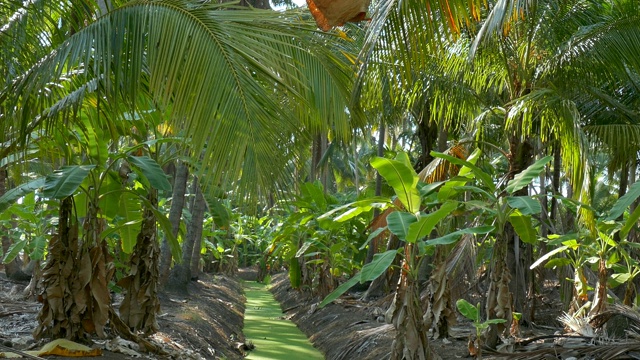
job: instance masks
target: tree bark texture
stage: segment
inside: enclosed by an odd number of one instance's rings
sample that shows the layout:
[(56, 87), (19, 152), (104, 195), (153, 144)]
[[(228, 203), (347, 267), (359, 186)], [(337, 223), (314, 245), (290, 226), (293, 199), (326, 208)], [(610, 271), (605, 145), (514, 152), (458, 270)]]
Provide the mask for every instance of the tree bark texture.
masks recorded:
[[(175, 238), (178, 234), (179, 228), (185, 201), (186, 188), (188, 177), (188, 168), (186, 164), (181, 161), (177, 166), (173, 189), (172, 200), (169, 214), (169, 218), (172, 228), (172, 233)], [(172, 255), (168, 237), (165, 235), (162, 240), (159, 279), (161, 285), (165, 284), (169, 275), (170, 267), (171, 267)]]
[(188, 289), (188, 284), (191, 278), (191, 265), (194, 246), (196, 241), (201, 241), (202, 227), (206, 203), (199, 186), (197, 176), (193, 181), (193, 186), (195, 197), (191, 211), (192, 215), (191, 223), (188, 225), (187, 234), (182, 249), (182, 259), (181, 263), (175, 265), (171, 271), (166, 287), (167, 290), (176, 292), (187, 293)]
[[(135, 246), (129, 261), (129, 275), (117, 283), (125, 290), (125, 295), (120, 308), (120, 315), (125, 324), (134, 332), (142, 332), (147, 336), (155, 333), (158, 329), (156, 316), (160, 309), (160, 303), (158, 298), (159, 260), (160, 251), (156, 237), (156, 218), (152, 209), (146, 208), (143, 212), (143, 219), (140, 232), (137, 237)], [(151, 190), (147, 197), (153, 206), (157, 206), (157, 190)]]
[(94, 206), (89, 206), (83, 227), (83, 239), (79, 240), (77, 220), (73, 217), (73, 198), (67, 197), (61, 201), (59, 219), (58, 231), (49, 242), (49, 257), (43, 272), (43, 292), (38, 296), (43, 305), (38, 316), (39, 323), (34, 333), (34, 337), (68, 338), (74, 340), (84, 340), (94, 333), (101, 337), (105, 337), (104, 328), (109, 318), (110, 296), (108, 284), (114, 274), (114, 267), (105, 242), (99, 242), (99, 235), (104, 229), (102, 220), (98, 216), (99, 209)]
[(397, 331), (397, 333), (392, 345), (391, 360), (426, 360), (439, 359), (439, 356), (432, 351), (429, 345), (426, 326), (423, 320), (423, 313), (420, 298), (420, 290), (415, 272), (410, 269), (416, 267), (409, 265), (408, 262), (416, 261), (416, 250), (414, 244), (407, 244), (405, 250), (406, 254), (414, 259), (407, 259), (403, 262), (401, 274), (394, 301), (395, 305), (392, 316), (392, 323)]
[(492, 259), (490, 267), (489, 279), (490, 283), (487, 293), (486, 311), (487, 315), (487, 319), (507, 319), (506, 323), (500, 324), (492, 324), (487, 330), (484, 343), (493, 349), (497, 344), (500, 336), (508, 336), (509, 325), (512, 321), (512, 296), (509, 287), (511, 280), (511, 276), (506, 261), (508, 238), (503, 234), (498, 234), (494, 246)]
[[(378, 131), (377, 148), (377, 156), (381, 158), (384, 154), (385, 132), (385, 125), (384, 120), (385, 119), (381, 118)], [(372, 261), (377, 249), (377, 245), (374, 241), (378, 239), (374, 239), (369, 245), (367, 250), (367, 254), (364, 263), (367, 264)], [(381, 196), (382, 186), (382, 177), (378, 172), (376, 175), (375, 196)], [(379, 209), (374, 209), (373, 218), (376, 219), (380, 213)]]

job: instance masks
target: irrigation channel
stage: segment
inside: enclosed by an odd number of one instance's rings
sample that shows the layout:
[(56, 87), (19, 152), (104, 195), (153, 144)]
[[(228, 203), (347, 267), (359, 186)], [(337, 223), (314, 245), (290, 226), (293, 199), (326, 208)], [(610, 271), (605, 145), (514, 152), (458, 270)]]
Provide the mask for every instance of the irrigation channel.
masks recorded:
[(244, 327), (243, 332), (247, 340), (253, 342), (255, 348), (246, 359), (255, 360), (286, 360), (299, 359), (312, 360), (316, 359), (320, 360), (325, 358), (320, 351), (313, 347), (307, 337), (291, 321), (284, 319), (279, 304), (268, 290), (267, 285), (245, 281), (243, 284), (247, 301), (245, 307)]

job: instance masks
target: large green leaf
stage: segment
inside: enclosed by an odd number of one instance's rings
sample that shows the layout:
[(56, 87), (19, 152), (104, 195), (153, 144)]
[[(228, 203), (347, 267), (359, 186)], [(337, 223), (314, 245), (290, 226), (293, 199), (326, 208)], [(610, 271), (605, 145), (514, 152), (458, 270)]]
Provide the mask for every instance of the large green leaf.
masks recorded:
[(137, 240), (137, 235), (140, 229), (139, 225), (142, 221), (141, 214), (141, 208), (139, 198), (130, 192), (122, 192), (119, 200), (120, 208), (119, 215), (123, 218), (118, 224), (119, 234), (121, 239), (122, 249), (125, 253), (129, 254), (132, 252)]
[(437, 223), (450, 214), (458, 207), (458, 201), (449, 201), (441, 205), (439, 209), (422, 217), (416, 222), (411, 224), (406, 235), (406, 242), (410, 243), (414, 243), (418, 240), (423, 238), (431, 233)]
[(607, 221), (614, 220), (621, 216), (626, 210), (640, 195), (640, 180), (630, 186), (626, 194), (619, 198), (610, 210), (609, 215), (606, 219)]
[(520, 211), (516, 210), (511, 214), (509, 216), (509, 221), (513, 226), (516, 232), (519, 236), (522, 241), (529, 244), (535, 244), (537, 241), (537, 233), (535, 229), (532, 224), (532, 220), (530, 215), (523, 215)]
[(32, 247), (33, 249), (29, 255), (30, 256), (32, 260), (44, 260), (44, 255), (45, 249), (48, 243), (47, 238), (43, 235), (36, 235), (32, 240)]
[(360, 283), (374, 280), (384, 273), (392, 264), (398, 252), (397, 250), (388, 250), (383, 253), (375, 254), (373, 260), (369, 263), (363, 266), (360, 277)]
[(439, 202), (444, 202), (453, 198), (459, 194), (467, 183), (473, 179), (473, 174), (468, 174), (465, 176), (456, 176), (446, 181), (444, 185), (440, 187), (437, 195)]
[(372, 232), (371, 233), (366, 240), (359, 248), (359, 250), (363, 250), (368, 245), (370, 241), (378, 236), (383, 232), (389, 229), (388, 228), (386, 225), (385, 227), (381, 227)]
[(9, 248), (7, 252), (2, 260), (2, 263), (8, 263), (14, 260), (19, 253), (24, 249), (27, 244), (27, 240), (25, 239), (23, 240), (19, 240), (12, 244)]
[(327, 295), (319, 305), (320, 309), (333, 301), (339, 297), (347, 291), (352, 287), (360, 282), (360, 272), (346, 282), (337, 287), (334, 291)]
[(518, 209), (522, 214), (527, 215), (539, 214), (542, 210), (540, 202), (528, 196), (522, 196), (512, 197), (510, 196), (506, 198), (508, 203), (511, 208)]
[(543, 170), (547, 163), (551, 161), (553, 157), (551, 156), (547, 156), (540, 159), (518, 174), (507, 184), (506, 190), (510, 195), (521, 189), (529, 185), (534, 178), (538, 177)]
[(45, 178), (39, 178), (18, 186), (14, 188), (7, 191), (4, 195), (0, 197), (0, 212), (5, 211), (13, 203), (20, 198), (34, 191), (39, 188), (44, 186), (45, 182)]
[(331, 293), (325, 297), (319, 306), (323, 307), (336, 299), (358, 283), (374, 280), (386, 271), (392, 263), (398, 251), (396, 250), (390, 250), (382, 253), (374, 255), (374, 259), (370, 263), (363, 266), (362, 271), (357, 274), (346, 282), (342, 284)]
[[(319, 222), (326, 219), (330, 219), (337, 222), (342, 222), (347, 221), (355, 217), (364, 212), (370, 211), (374, 208), (383, 209), (389, 206), (391, 202), (387, 197), (372, 197), (370, 198), (360, 200), (340, 206), (325, 213), (318, 217)], [(330, 218), (337, 214), (339, 214), (332, 219)]]
[(82, 119), (82, 134), (84, 139), (85, 145), (88, 149), (88, 155), (93, 159), (92, 163), (102, 164), (106, 162), (109, 155), (108, 146), (108, 139), (100, 128), (95, 126), (94, 125), (89, 117), (83, 114)]
[(409, 230), (409, 226), (417, 221), (417, 218), (412, 214), (406, 212), (400, 211), (394, 211), (387, 216), (387, 225), (390, 231), (404, 241)]
[(148, 180), (151, 185), (158, 190), (167, 191), (167, 192), (171, 191), (171, 185), (168, 180), (164, 172), (157, 162), (153, 159), (147, 156), (128, 156), (127, 159), (129, 163), (138, 168), (142, 173)]
[(319, 182), (312, 183), (310, 182), (304, 182), (300, 187), (300, 193), (307, 201), (312, 202), (316, 204), (318, 210), (323, 212), (327, 210), (327, 201), (325, 193), (322, 184)]
[[(122, 184), (120, 179), (116, 172), (110, 171), (103, 179), (102, 183), (99, 190), (99, 206), (103, 213), (109, 221), (119, 215), (121, 208), (120, 200), (122, 195)], [(76, 198), (82, 197), (83, 193), (78, 196)]]
[(425, 254), (427, 247), (431, 246), (442, 245), (446, 245), (451, 244), (457, 241), (462, 235), (467, 234), (485, 234), (489, 233), (496, 228), (493, 226), (481, 226), (477, 227), (467, 228), (453, 232), (441, 237), (425, 241), (420, 243), (420, 252)]
[(51, 174), (47, 176), (45, 181), (43, 195), (46, 198), (61, 199), (73, 195), (80, 185), (96, 165), (78, 165), (76, 166), (65, 166)]
[(628, 234), (633, 227), (637, 225), (637, 223), (640, 218), (640, 206), (638, 206), (629, 216), (625, 221), (623, 226), (620, 231), (620, 237), (624, 239)]
[(481, 181), (483, 186), (486, 187), (489, 192), (495, 192), (495, 185), (492, 180), (491, 176), (473, 163), (477, 160), (481, 153), (479, 149), (477, 149), (469, 156), (468, 161), (457, 158), (450, 155), (433, 151), (431, 153), (432, 156), (444, 159), (451, 163), (462, 167), (459, 173), (460, 176), (466, 176), (471, 173), (477, 178)]
[(532, 270), (538, 266), (543, 262), (551, 257), (556, 254), (559, 253), (563, 252), (569, 248), (569, 246), (561, 246), (557, 248), (556, 248), (549, 252), (543, 255), (530, 266), (531, 271)]
[(210, 198), (212, 199), (207, 198), (207, 203), (209, 207), (209, 210), (214, 221), (217, 227), (228, 227), (230, 220), (230, 216), (229, 212), (227, 208), (220, 199), (214, 198)]
[(371, 160), (371, 164), (380, 174), (394, 190), (397, 196), (407, 211), (414, 213), (420, 210), (421, 197), (417, 186), (419, 179), (415, 171), (411, 166), (406, 153), (400, 152), (394, 160), (380, 157), (376, 157)]

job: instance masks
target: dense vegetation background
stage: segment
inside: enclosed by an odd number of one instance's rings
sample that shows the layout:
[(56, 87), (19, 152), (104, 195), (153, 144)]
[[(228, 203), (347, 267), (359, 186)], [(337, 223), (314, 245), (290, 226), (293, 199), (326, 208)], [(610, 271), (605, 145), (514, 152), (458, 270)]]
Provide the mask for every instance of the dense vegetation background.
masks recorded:
[[(202, 270), (232, 272), (239, 266), (258, 265), (264, 274), (285, 267), (295, 288), (307, 288), (330, 301), (356, 283), (371, 282), (367, 297), (396, 292), (389, 319), (398, 330), (392, 358), (430, 358), (427, 328), (444, 337), (456, 309), (474, 319), (481, 330), (476, 345), (494, 346), (513, 335), (514, 324), (529, 324), (535, 320), (536, 296), (545, 280), (558, 281), (567, 313), (594, 318), (613, 302), (637, 306), (639, 186), (637, 181), (640, 132), (638, 105), (640, 82), (640, 3), (628, 0), (373, 1), (369, 20), (321, 33), (306, 9), (271, 10), (263, 3), (216, 3), (184, 0), (132, 1), (7, 1), (0, 4), (0, 221), (3, 261), (8, 277), (29, 279), (43, 304), (36, 335), (80, 339), (102, 334), (106, 323), (121, 320), (130, 329), (149, 335), (157, 330), (158, 290), (185, 291), (188, 281)], [(477, 308), (461, 288), (480, 283), (486, 292)], [(111, 306), (110, 290), (124, 292), (125, 299), (117, 312)]]

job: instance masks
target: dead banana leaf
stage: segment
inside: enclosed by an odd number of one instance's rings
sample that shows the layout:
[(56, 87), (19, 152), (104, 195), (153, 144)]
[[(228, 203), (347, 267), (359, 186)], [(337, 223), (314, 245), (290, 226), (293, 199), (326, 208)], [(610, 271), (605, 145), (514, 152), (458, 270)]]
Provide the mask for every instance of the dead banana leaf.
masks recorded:
[[(23, 352), (36, 358), (53, 355), (69, 357), (95, 357), (103, 355), (101, 349), (94, 349), (81, 344), (76, 343), (66, 339), (56, 339), (44, 345), (41, 350), (30, 351)], [(5, 353), (0, 353), (0, 358), (22, 358), (22, 354), (7, 352)]]
[(70, 357), (88, 357), (101, 356), (102, 352), (101, 349), (94, 349), (81, 344), (76, 343), (66, 339), (56, 339), (44, 345), (42, 349), (36, 352), (36, 356), (43, 356), (54, 355)]
[(327, 31), (336, 26), (342, 26), (347, 22), (357, 22), (365, 20), (367, 11), (371, 0), (307, 0), (308, 7), (318, 26), (322, 31)]

